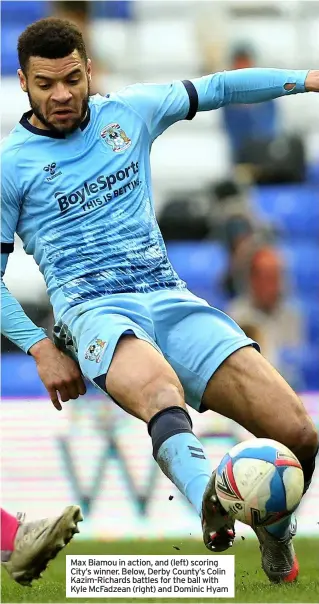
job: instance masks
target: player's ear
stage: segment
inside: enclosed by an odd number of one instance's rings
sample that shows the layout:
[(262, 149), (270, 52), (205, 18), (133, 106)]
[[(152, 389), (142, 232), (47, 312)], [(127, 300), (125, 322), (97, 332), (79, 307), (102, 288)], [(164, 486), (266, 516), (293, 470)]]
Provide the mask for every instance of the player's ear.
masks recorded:
[(26, 78), (22, 70), (18, 68), (17, 73), (20, 83), (21, 89), (25, 92), (27, 92), (27, 87)]

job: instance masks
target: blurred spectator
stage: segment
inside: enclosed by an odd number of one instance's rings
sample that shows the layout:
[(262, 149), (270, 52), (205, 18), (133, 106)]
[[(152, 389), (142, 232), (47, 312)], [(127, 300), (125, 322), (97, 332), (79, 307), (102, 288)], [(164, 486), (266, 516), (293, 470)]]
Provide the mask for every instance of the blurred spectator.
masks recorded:
[(240, 271), (241, 260), (244, 251), (251, 240), (253, 233), (253, 228), (248, 216), (238, 214), (232, 216), (226, 221), (225, 226), (226, 245), (227, 245), (229, 253), (229, 264), (227, 272), (223, 280), (223, 289), (228, 298), (232, 299), (233, 298), (240, 293), (240, 284), (241, 286)]
[(221, 239), (229, 250), (232, 246), (233, 240), (235, 236), (236, 227), (232, 228), (229, 223), (238, 218), (242, 225), (238, 225), (238, 231), (242, 232), (248, 230), (250, 231), (255, 220), (252, 215), (245, 189), (239, 186), (235, 180), (231, 179), (226, 179), (218, 182), (208, 188), (208, 194), (209, 212), (211, 223), (211, 234), (212, 238)]
[[(228, 105), (222, 108), (225, 128), (230, 143), (234, 165), (246, 169), (242, 173), (245, 179), (260, 184), (267, 184), (293, 182), (304, 182), (306, 175), (306, 157), (304, 143), (302, 137), (294, 132), (290, 134), (284, 134), (281, 129), (276, 100), (272, 100), (264, 103)], [(256, 67), (254, 51), (248, 46), (240, 46), (234, 50), (231, 59), (230, 69), (238, 69)]]
[(252, 211), (246, 189), (240, 186), (232, 179), (220, 181), (209, 190), (210, 206), (210, 221), (211, 225), (210, 236), (221, 241), (226, 246), (229, 256), (228, 270), (222, 280), (222, 287), (227, 298), (232, 298), (242, 292), (242, 267), (245, 263), (246, 257), (246, 250), (251, 248), (253, 242), (258, 240), (259, 244), (272, 242), (274, 238), (273, 228), (267, 223), (258, 219)]
[(91, 41), (91, 7), (92, 3), (88, 0), (57, 0), (52, 2), (52, 16), (63, 19), (66, 19), (76, 24), (82, 32), (87, 48), (88, 56), (92, 62), (92, 70), (91, 93), (92, 94), (99, 92), (104, 95), (100, 81), (101, 76), (105, 76), (107, 69), (106, 62), (102, 65), (95, 55)]
[[(249, 142), (263, 140), (270, 141), (276, 138), (279, 133), (277, 109), (275, 101), (269, 101), (263, 103), (242, 105), (244, 104), (230, 105), (222, 108), (225, 127), (230, 142), (234, 164), (238, 163), (243, 149)], [(254, 51), (248, 46), (238, 46), (232, 54), (229, 69), (239, 69), (256, 67)]]
[(292, 368), (290, 364), (288, 376), (286, 367), (282, 362), (284, 350), (296, 351), (303, 345), (303, 327), (301, 317), (297, 309), (286, 300), (283, 273), (283, 267), (279, 257), (274, 249), (264, 246), (252, 251), (246, 269), (246, 291), (232, 301), (227, 309), (228, 314), (238, 322), (240, 326), (250, 325), (250, 329), (256, 329), (260, 334), (263, 355), (279, 370), (290, 383), (294, 380), (294, 387), (301, 381), (298, 367)]
[[(196, 192), (190, 195), (186, 193), (183, 195), (172, 195), (168, 197), (165, 204), (159, 213), (158, 220), (162, 235), (165, 241), (185, 241), (189, 240), (196, 241), (202, 240), (208, 236), (210, 231), (210, 226), (207, 213), (196, 196)], [(196, 203), (193, 202), (196, 198)]]

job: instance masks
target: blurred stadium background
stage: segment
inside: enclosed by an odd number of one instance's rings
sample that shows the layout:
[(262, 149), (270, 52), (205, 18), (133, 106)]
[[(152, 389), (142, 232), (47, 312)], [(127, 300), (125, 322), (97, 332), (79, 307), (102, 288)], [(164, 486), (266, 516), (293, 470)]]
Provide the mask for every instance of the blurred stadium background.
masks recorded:
[[(152, 152), (153, 181), (157, 212), (172, 263), (194, 292), (233, 315), (249, 334), (261, 341), (264, 353), (299, 393), (319, 428), (319, 323), (318, 304), (319, 282), (319, 95), (300, 95), (261, 106), (234, 107), (198, 115), (193, 123), (177, 123), (157, 141)], [(2, 338), (2, 504), (12, 512), (23, 509), (33, 518), (54, 513), (69, 502), (81, 503), (86, 519), (81, 534), (88, 538), (155, 538), (192, 536), (200, 539), (200, 525), (192, 509), (159, 471), (151, 455), (151, 443), (143, 425), (91, 389), (81, 401), (66, 405), (62, 413), (54, 411), (38, 378), (33, 360)], [(16, 42), (19, 34), (30, 22), (47, 15), (65, 16), (77, 22), (84, 32), (95, 70), (93, 91), (103, 93), (137, 81), (165, 81), (195, 77), (219, 70), (253, 65), (283, 68), (318, 68), (319, 2), (295, 1), (127, 1), (87, 2), (5, 1), (1, 2), (2, 22), (2, 136), (6, 136), (28, 106), (28, 98), (20, 91), (16, 74), (17, 65)], [(9, 262), (5, 282), (32, 320), (52, 331), (52, 315), (42, 278), (32, 259), (26, 256), (19, 242)], [(214, 414), (193, 415), (195, 430), (207, 448), (215, 465), (230, 446), (247, 436), (243, 429)], [(299, 514), (301, 534), (319, 534), (313, 511), (319, 500), (319, 472)], [(250, 532), (241, 526), (242, 535)]]

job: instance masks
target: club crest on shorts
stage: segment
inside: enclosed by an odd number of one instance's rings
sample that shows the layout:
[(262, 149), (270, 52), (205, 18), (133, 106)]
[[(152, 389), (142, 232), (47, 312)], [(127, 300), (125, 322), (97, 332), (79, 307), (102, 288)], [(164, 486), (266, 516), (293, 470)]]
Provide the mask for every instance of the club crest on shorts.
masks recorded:
[(97, 338), (89, 345), (86, 351), (85, 355), (85, 359), (99, 363), (101, 360), (104, 352), (106, 348), (106, 342), (102, 340)]
[(131, 140), (126, 134), (119, 124), (114, 122), (109, 124), (104, 128), (102, 130), (100, 134), (104, 140), (112, 149), (116, 153), (121, 152), (128, 148), (131, 144)]

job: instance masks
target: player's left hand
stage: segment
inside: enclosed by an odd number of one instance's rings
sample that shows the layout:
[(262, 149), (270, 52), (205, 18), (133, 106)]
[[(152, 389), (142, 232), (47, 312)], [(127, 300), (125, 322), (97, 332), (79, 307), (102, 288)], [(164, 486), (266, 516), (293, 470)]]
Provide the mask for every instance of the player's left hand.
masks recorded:
[(306, 91), (319, 92), (319, 70), (310, 70), (307, 75), (305, 82), (305, 87)]

